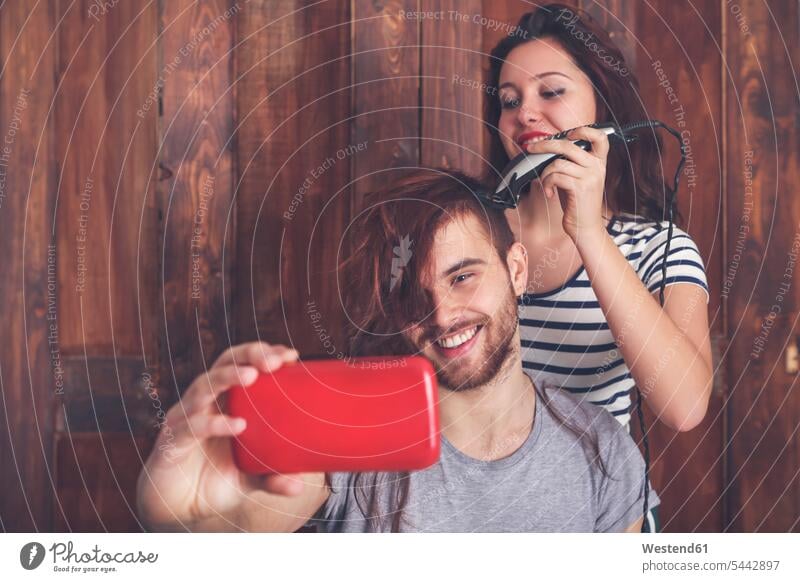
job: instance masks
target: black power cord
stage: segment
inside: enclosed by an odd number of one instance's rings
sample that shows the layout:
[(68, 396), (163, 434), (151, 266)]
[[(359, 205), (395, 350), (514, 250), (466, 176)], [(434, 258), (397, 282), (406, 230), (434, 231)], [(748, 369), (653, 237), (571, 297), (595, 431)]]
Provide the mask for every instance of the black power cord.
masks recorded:
[[(680, 175), (686, 160), (686, 152), (684, 143), (679, 133), (675, 130), (656, 120), (633, 123), (620, 128), (622, 133), (629, 131), (633, 131), (644, 128), (663, 128), (675, 137), (679, 144), (681, 157), (675, 172), (672, 189), (668, 189), (667, 204), (665, 210), (668, 222), (668, 231), (663, 260), (661, 267), (662, 276), (659, 294), (659, 302), (663, 309), (665, 298), (665, 288), (667, 276), (667, 265), (673, 233), (675, 200), (678, 189)], [(636, 404), (639, 426), (642, 433), (642, 440), (644, 449), (645, 475), (643, 517), (641, 532), (648, 532), (648, 512), (650, 457), (649, 442), (643, 410), (643, 396), (638, 386), (636, 386), (637, 399)]]

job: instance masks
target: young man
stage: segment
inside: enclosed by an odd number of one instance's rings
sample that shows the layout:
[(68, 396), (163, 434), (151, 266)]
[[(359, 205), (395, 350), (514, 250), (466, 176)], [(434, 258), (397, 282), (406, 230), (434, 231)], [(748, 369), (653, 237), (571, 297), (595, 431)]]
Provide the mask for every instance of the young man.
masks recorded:
[(198, 377), (167, 417), (167, 424), (139, 478), (138, 505), (145, 523), (154, 529), (212, 531), (293, 531), (310, 522), (325, 531), (580, 531), (639, 531), (644, 497), (643, 460), (629, 436), (608, 413), (556, 390), (546, 393), (536, 387), (521, 367), (517, 304), (528, 279), (525, 247), (515, 241), (502, 212), (484, 207), (474, 193), (481, 185), (460, 173), (429, 170), (410, 176), (394, 187), (374, 194), (353, 226), (353, 253), (344, 266), (340, 283), (347, 284), (354, 355), (402, 355), (420, 353), (433, 362), (440, 385), (441, 459), (430, 468), (412, 473), (279, 475), (256, 479), (238, 471), (231, 458), (229, 438), (244, 429), (243, 420), (220, 416), (215, 399), (232, 385), (253, 383), (259, 371), (269, 372), (298, 357), (297, 352), (281, 346), (251, 344), (235, 347), (223, 354), (208, 373)]

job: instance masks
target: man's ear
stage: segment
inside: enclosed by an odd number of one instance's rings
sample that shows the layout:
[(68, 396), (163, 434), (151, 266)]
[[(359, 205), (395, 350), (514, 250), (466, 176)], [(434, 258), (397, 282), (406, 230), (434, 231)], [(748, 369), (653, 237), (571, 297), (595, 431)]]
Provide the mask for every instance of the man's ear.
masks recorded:
[(528, 275), (528, 258), (526, 248), (519, 242), (514, 242), (508, 251), (506, 259), (507, 265), (515, 295), (519, 297), (526, 291)]

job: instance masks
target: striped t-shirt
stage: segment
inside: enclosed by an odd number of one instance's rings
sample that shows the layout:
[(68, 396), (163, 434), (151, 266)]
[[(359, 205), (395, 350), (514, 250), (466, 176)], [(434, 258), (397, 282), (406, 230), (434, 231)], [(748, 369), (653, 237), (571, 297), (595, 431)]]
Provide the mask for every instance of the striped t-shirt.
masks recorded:
[[(631, 396), (634, 380), (616, 344), (584, 268), (582, 267), (562, 286), (546, 293), (526, 293), (519, 301), (520, 325), (523, 367), (537, 384), (560, 387), (606, 409), (627, 427), (630, 420)], [(660, 224), (629, 214), (614, 215), (607, 229), (620, 250), (651, 293), (660, 288), (668, 226), (667, 220)], [(666, 285), (685, 283), (701, 286), (706, 292), (708, 304), (708, 286), (703, 261), (695, 244), (686, 232), (674, 226), (667, 265)]]

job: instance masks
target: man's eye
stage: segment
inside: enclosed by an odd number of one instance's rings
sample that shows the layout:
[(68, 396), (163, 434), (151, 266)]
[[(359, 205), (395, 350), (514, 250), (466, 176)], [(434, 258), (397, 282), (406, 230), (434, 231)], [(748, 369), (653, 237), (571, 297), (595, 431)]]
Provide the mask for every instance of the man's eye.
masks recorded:
[(542, 96), (547, 99), (550, 99), (558, 97), (564, 94), (565, 90), (563, 89), (557, 89), (559, 90), (551, 91), (547, 91), (542, 93)]
[(474, 275), (471, 273), (466, 273), (458, 275), (453, 279), (453, 285), (461, 283), (472, 277)]

